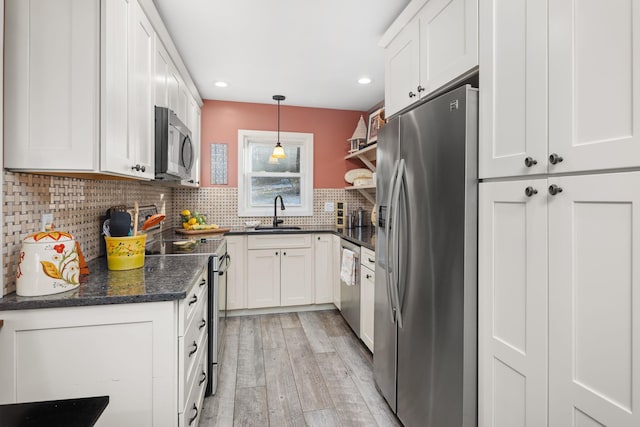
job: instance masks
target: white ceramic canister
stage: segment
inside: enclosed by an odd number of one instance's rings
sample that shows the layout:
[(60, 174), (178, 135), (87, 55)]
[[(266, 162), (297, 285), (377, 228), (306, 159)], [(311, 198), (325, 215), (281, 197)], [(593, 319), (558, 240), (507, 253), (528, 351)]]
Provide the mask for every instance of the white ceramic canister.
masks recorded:
[(75, 240), (71, 234), (59, 231), (36, 232), (24, 238), (16, 276), (16, 293), (21, 296), (36, 296), (54, 294), (67, 291), (78, 287), (80, 274), (79, 259)]

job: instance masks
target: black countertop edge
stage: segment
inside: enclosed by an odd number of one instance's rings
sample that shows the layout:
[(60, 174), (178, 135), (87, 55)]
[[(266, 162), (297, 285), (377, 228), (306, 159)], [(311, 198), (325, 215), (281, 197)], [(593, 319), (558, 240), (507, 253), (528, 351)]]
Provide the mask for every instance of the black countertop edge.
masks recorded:
[(375, 252), (376, 232), (376, 228), (372, 226), (366, 227), (359, 227), (348, 229), (338, 228), (334, 226), (318, 226), (311, 225), (307, 226), (300, 226), (300, 229), (285, 230), (276, 232), (267, 230), (262, 230), (248, 229), (244, 227), (231, 227), (229, 232), (224, 235), (268, 235), (291, 234), (300, 234), (329, 233), (334, 234), (351, 242), (369, 249)]
[(108, 271), (106, 257), (98, 258), (87, 262), (90, 274), (83, 279), (79, 287), (59, 294), (36, 296), (18, 296), (15, 292), (0, 298), (0, 311), (51, 308), (59, 308), (137, 303), (169, 301), (184, 299), (188, 291), (196, 282), (201, 272), (208, 264), (209, 255), (192, 255), (188, 256), (146, 256), (144, 267), (135, 270), (119, 271)]

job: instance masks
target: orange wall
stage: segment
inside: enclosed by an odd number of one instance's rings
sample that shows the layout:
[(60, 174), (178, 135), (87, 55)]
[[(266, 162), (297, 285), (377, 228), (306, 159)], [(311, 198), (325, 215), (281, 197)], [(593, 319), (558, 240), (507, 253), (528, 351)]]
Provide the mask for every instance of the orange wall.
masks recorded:
[[(344, 156), (348, 154), (349, 144), (347, 139), (351, 137), (362, 114), (367, 119), (365, 112), (287, 106), (281, 105), (280, 128), (281, 132), (302, 132), (314, 134), (314, 188), (339, 188), (349, 185), (343, 180), (346, 170), (364, 166), (356, 161), (345, 161)], [(212, 186), (210, 182), (210, 143), (228, 143), (228, 187), (237, 187), (238, 143), (238, 129), (273, 131), (277, 131), (277, 104), (263, 104), (205, 100), (202, 109), (201, 148), (201, 186)]]

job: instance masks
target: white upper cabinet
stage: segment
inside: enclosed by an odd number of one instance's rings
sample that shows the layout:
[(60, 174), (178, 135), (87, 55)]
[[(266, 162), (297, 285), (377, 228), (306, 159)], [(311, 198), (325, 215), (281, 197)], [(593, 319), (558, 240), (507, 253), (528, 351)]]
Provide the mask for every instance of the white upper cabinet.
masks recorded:
[(71, 0), (50, 1), (46, 0), (7, 0), (5, 4), (4, 135), (4, 167), (16, 169), (47, 170), (54, 166), (62, 170), (82, 172), (94, 171), (99, 168), (99, 142), (100, 48), (100, 0), (79, 1)]
[(640, 166), (640, 8), (635, 0), (614, 1), (598, 0), (584, 1), (554, 0), (549, 3), (549, 154), (558, 154), (564, 161), (549, 166), (549, 172), (579, 171)]
[(547, 169), (547, 0), (514, 0), (510, 1), (480, 0), (480, 22), (479, 26), (480, 40), (480, 122), (479, 177), (498, 177), (544, 173)]
[[(6, 0), (5, 52), (5, 153), (4, 166), (9, 169), (58, 173), (84, 176), (88, 174), (109, 175), (149, 180), (154, 178), (155, 169), (154, 104), (165, 105), (181, 110), (185, 121), (188, 103), (181, 104), (180, 98), (192, 98), (189, 86), (182, 83), (189, 76), (181, 76), (167, 51), (156, 47), (162, 44), (153, 26), (164, 27), (151, 2), (143, 0), (61, 0), (54, 3), (42, 0)], [(174, 47), (173, 56), (179, 59)], [(154, 12), (147, 16), (145, 10)], [(141, 2), (146, 4), (144, 11)]]
[(388, 117), (431, 93), (465, 75), (478, 66), (478, 0), (414, 0), (407, 7), (383, 37), (381, 44), (385, 49), (385, 112)]
[(201, 140), (200, 136), (201, 132), (201, 111), (200, 107), (195, 99), (188, 94), (188, 101), (187, 120), (186, 124), (191, 133), (191, 139), (193, 150), (191, 173), (189, 178), (182, 180), (181, 184), (185, 186), (196, 187), (200, 187), (200, 168)]
[(631, 0), (615, 2), (601, 0), (583, 1), (559, 0), (555, 1), (529, 0), (505, 1), (481, 0), (480, 32), (482, 41), (480, 51), (480, 84), (481, 88), (479, 173), (481, 178), (602, 170), (640, 166), (640, 137), (635, 131), (640, 128), (640, 11)]

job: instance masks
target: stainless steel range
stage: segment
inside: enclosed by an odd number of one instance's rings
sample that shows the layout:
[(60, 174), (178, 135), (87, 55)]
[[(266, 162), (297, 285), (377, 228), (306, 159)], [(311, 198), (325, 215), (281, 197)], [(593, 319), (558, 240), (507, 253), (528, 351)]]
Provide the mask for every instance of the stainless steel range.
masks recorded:
[[(153, 256), (159, 255), (172, 256), (209, 255), (208, 270), (209, 296), (208, 306), (209, 320), (208, 324), (209, 344), (208, 353), (209, 379), (205, 395), (215, 394), (217, 386), (217, 370), (222, 359), (223, 345), (223, 337), (226, 321), (227, 270), (231, 259), (227, 251), (226, 240), (221, 236), (186, 239), (171, 230), (160, 234), (146, 245), (146, 256)], [(186, 244), (182, 243), (189, 240), (193, 241)]]

